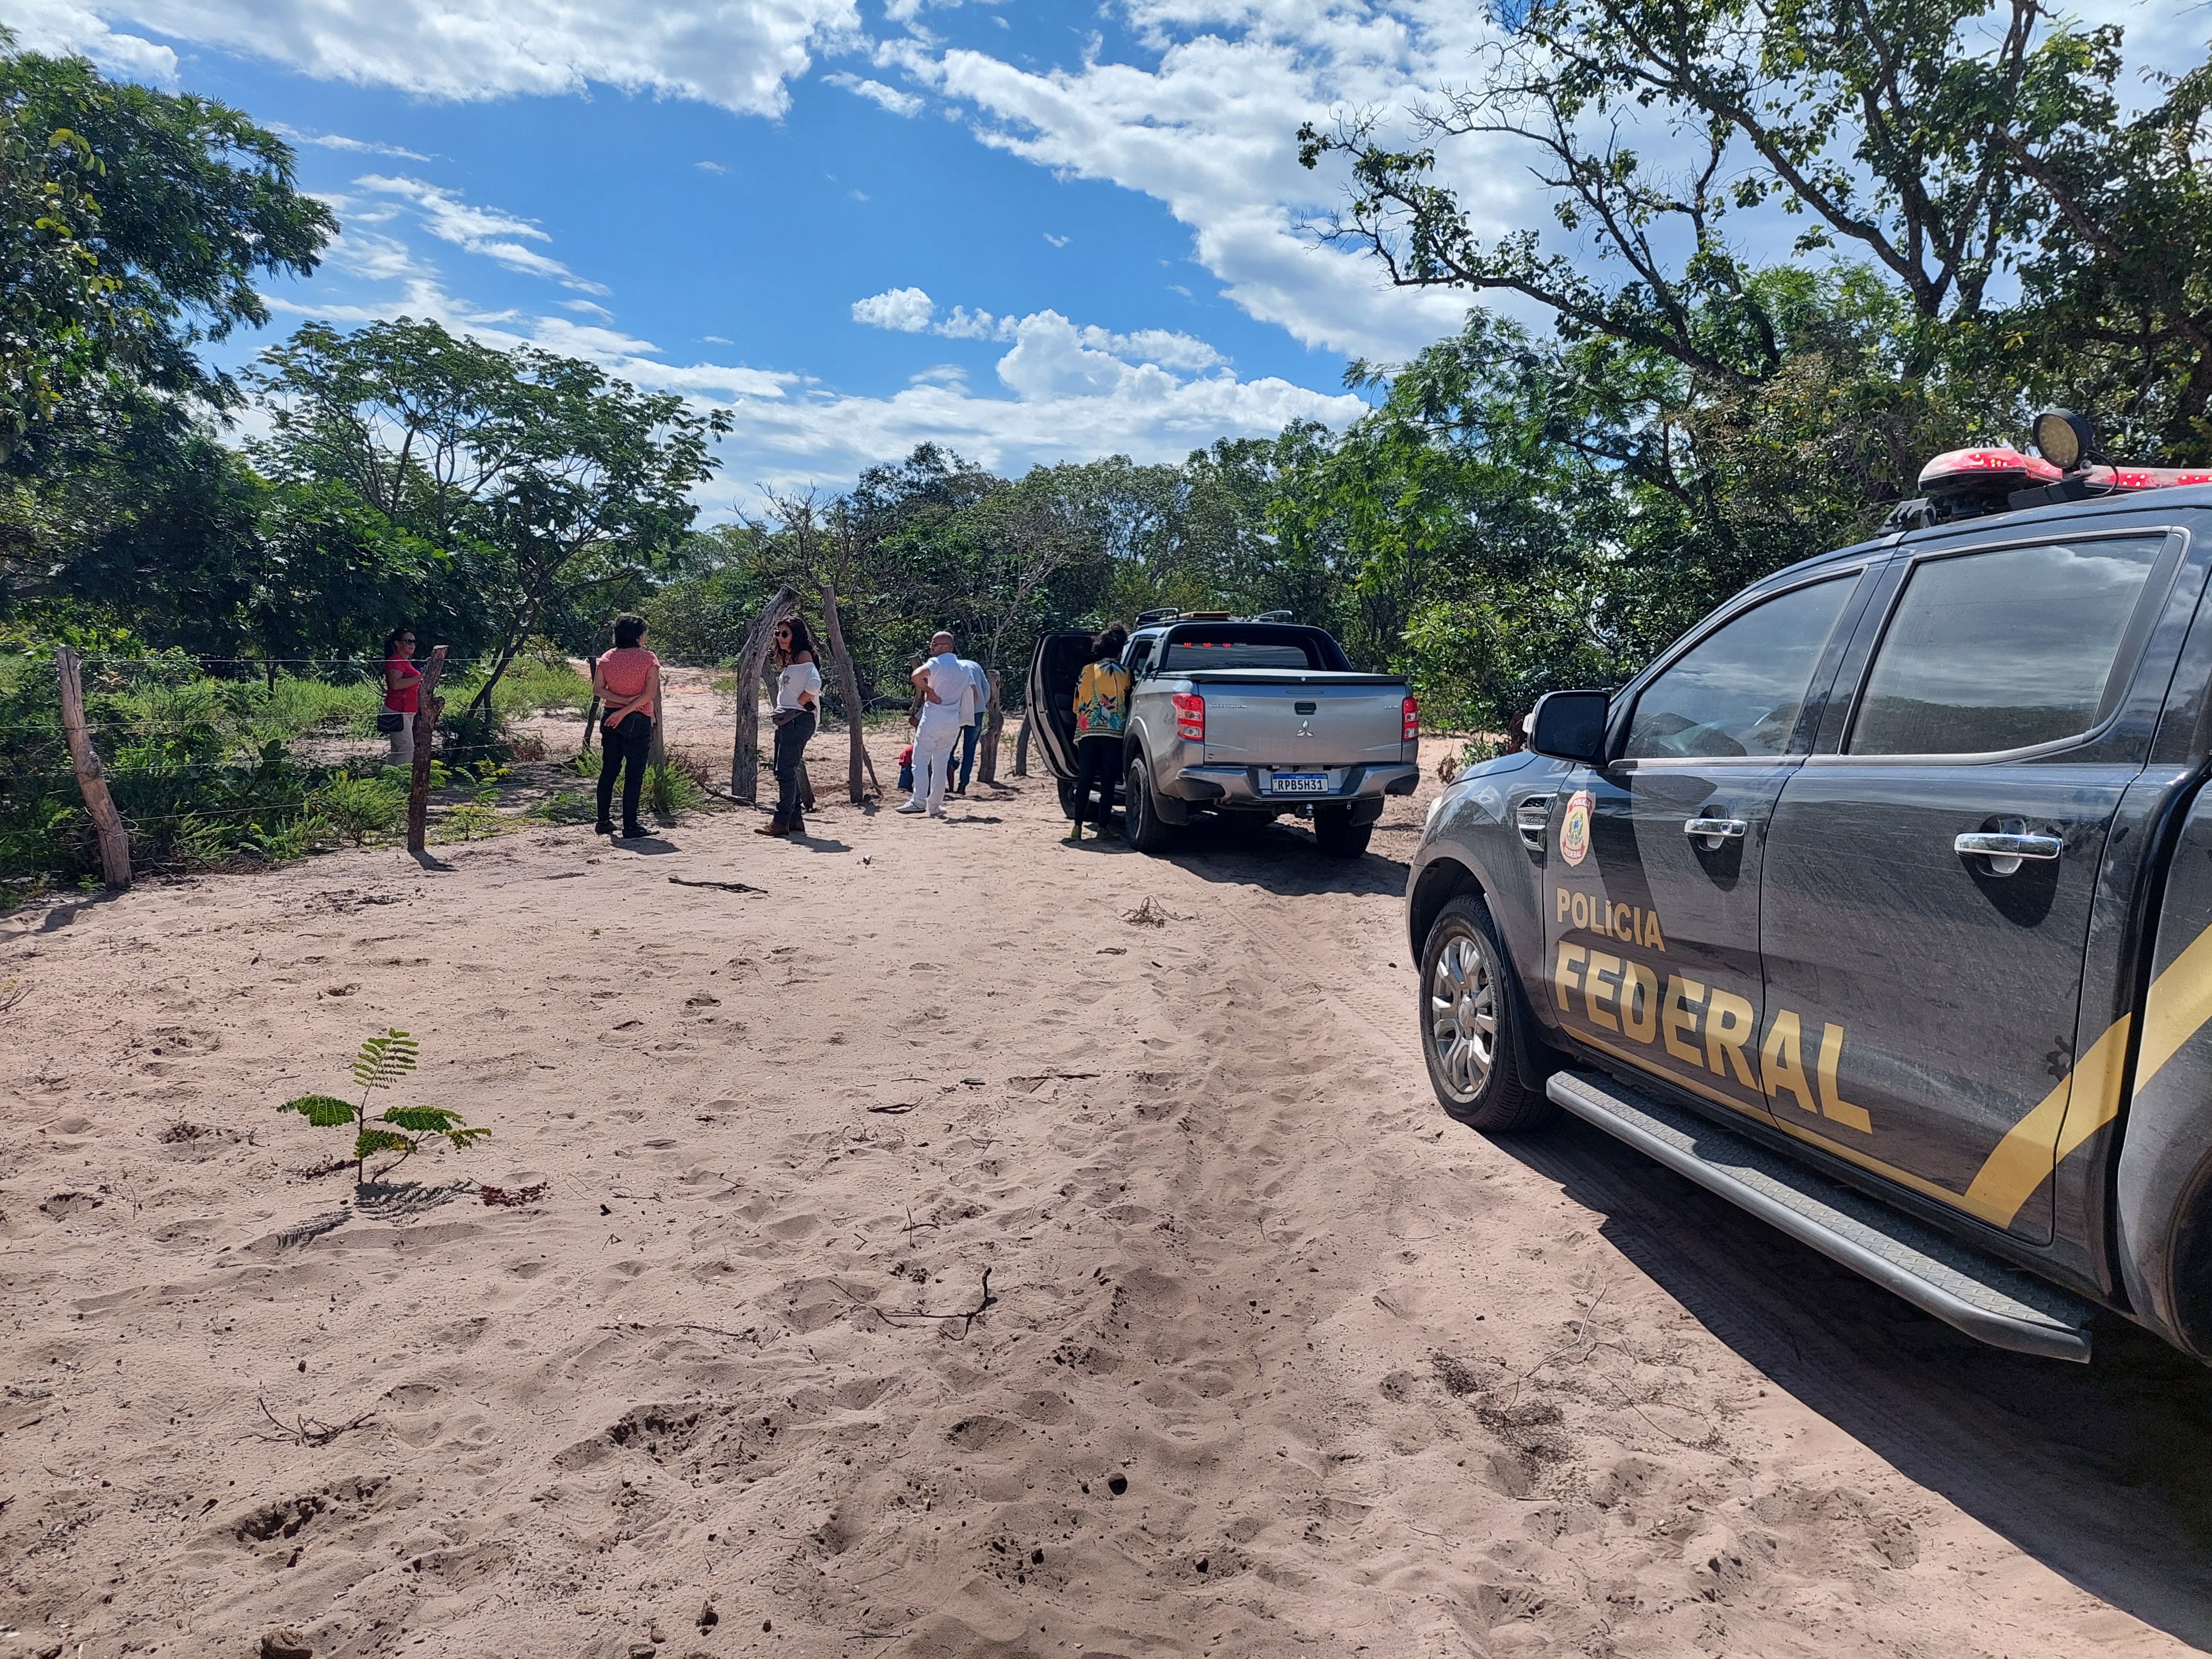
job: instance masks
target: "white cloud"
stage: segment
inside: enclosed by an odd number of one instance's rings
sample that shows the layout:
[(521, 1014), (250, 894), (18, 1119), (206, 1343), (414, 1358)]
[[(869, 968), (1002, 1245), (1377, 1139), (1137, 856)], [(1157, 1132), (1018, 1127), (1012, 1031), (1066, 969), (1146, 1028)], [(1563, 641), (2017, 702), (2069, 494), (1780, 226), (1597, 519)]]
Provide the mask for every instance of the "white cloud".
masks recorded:
[(1055, 248), (1062, 248), (1068, 245), (1071, 238), (1065, 235), (1059, 235), (1045, 231), (1042, 234), (1045, 240)]
[(573, 0), (9, 0), (27, 44), (62, 45), (167, 83), (174, 81), (175, 54), (136, 37), (111, 33), (102, 15), (122, 15), (162, 34), (276, 62), (310, 76), (453, 100), (574, 94), (592, 84), (697, 100), (745, 114), (780, 115), (788, 105), (787, 82), (809, 70), (815, 51), (858, 45), (860, 22), (854, 0), (676, 0), (652, 6), (577, 5)]
[(710, 160), (702, 160), (693, 164), (697, 169), (716, 174), (726, 174), (728, 171), (727, 166)]
[(418, 264), (406, 243), (374, 231), (356, 228), (346, 229), (327, 245), (324, 259), (334, 270), (371, 281), (390, 281), (434, 274), (432, 268)]
[[(1030, 70), (970, 49), (904, 55), (904, 72), (974, 110), (981, 141), (1063, 173), (1109, 181), (1155, 198), (1192, 231), (1196, 259), (1224, 283), (1225, 296), (1258, 319), (1280, 325), (1304, 343), (1382, 358), (1402, 356), (1456, 326), (1468, 304), (1466, 295), (1388, 292), (1374, 264), (1354, 253), (1316, 246), (1302, 229), (1308, 204), (1331, 198), (1337, 181), (1298, 167), (1294, 134), (1300, 122), (1341, 110), (1396, 107), (1468, 70), (1468, 54), (1486, 30), (1478, 9), (1449, 0), (1416, 0), (1389, 15), (1348, 4), (1133, 0), (1127, 14), (1158, 59), (1153, 68), (1091, 58), (1075, 69)], [(1450, 153), (1449, 181), (1468, 189), (1479, 216), (1503, 212), (1485, 231), (1526, 219), (1519, 176), (1484, 176), (1468, 145)]]
[(869, 326), (904, 332), (921, 332), (929, 327), (934, 307), (927, 292), (915, 286), (886, 291), (854, 302), (850, 309), (854, 320)]
[(923, 108), (923, 100), (918, 96), (902, 92), (878, 81), (857, 77), (848, 73), (839, 72), (823, 76), (824, 82), (839, 87), (872, 101), (894, 114), (910, 118)]
[(1048, 334), (1056, 338), (1063, 331), (1079, 350), (1129, 362), (1150, 363), (1194, 373), (1225, 365), (1227, 361), (1207, 343), (1185, 333), (1154, 328), (1121, 335), (1092, 325), (1078, 329), (1058, 313), (1048, 309), (1018, 319), (957, 305), (940, 319), (930, 295), (916, 286), (885, 291), (855, 302), (851, 309), (854, 320), (864, 325), (905, 333), (927, 332), (945, 338), (1012, 342), (1018, 349), (1007, 361), (1030, 362), (1040, 347), (1034, 343)]
[(1036, 337), (1030, 365), (1060, 383), (1018, 398), (974, 395), (956, 374), (934, 370), (889, 398), (814, 395), (734, 403), (735, 431), (721, 444), (725, 464), (716, 494), (813, 483), (839, 488), (865, 466), (902, 456), (924, 440), (937, 442), (1002, 474), (1018, 474), (1030, 466), (1125, 453), (1141, 462), (1176, 461), (1223, 436), (1272, 436), (1293, 420), (1316, 419), (1340, 426), (1364, 409), (1353, 397), (1324, 395), (1273, 377), (1244, 383), (1223, 375), (1180, 382), (1159, 370), (1079, 367), (1071, 374), (1067, 340)]
[(933, 325), (932, 331), (945, 337), (977, 339), (1011, 338), (1012, 319), (994, 318), (989, 312), (979, 309), (972, 312), (957, 304), (944, 320)]
[(408, 278), (398, 298), (372, 304), (305, 304), (284, 296), (265, 296), (272, 310), (286, 315), (356, 325), (402, 316), (437, 321), (450, 330), (505, 350), (526, 345), (593, 362), (619, 378), (651, 389), (681, 392), (697, 400), (720, 404), (781, 399), (804, 379), (798, 374), (708, 362), (674, 364), (665, 362), (659, 346), (611, 328), (552, 315), (532, 315), (518, 308), (486, 309), (452, 294), (429, 276)]
[(603, 285), (578, 277), (563, 263), (522, 245), (530, 240), (550, 244), (550, 236), (537, 225), (497, 209), (471, 205), (444, 188), (417, 179), (371, 174), (355, 180), (366, 190), (413, 203), (430, 234), (520, 273), (552, 279), (583, 292), (603, 295), (610, 291)]
[(48, 55), (82, 54), (106, 70), (165, 87), (176, 86), (177, 57), (173, 50), (136, 35), (116, 33), (90, 7), (74, 0), (9, 0), (4, 21), (15, 31), (21, 48)]
[(430, 156), (421, 152), (395, 145), (357, 139), (342, 135), (307, 133), (279, 123), (270, 123), (270, 129), (292, 143), (344, 152), (374, 155), (392, 158), (423, 161), (431, 161)]

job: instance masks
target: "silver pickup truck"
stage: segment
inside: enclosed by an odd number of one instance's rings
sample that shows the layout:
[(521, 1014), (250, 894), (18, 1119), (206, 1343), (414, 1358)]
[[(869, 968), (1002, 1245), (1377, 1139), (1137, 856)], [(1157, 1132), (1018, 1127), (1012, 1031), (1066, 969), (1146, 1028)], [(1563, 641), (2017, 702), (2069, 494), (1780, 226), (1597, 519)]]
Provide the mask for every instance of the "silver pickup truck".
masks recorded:
[[(1147, 853), (1166, 850), (1177, 829), (1204, 812), (1260, 823), (1288, 813), (1310, 817), (1322, 850), (1350, 859), (1364, 853), (1387, 795), (1413, 793), (1419, 779), (1417, 708), (1402, 676), (1353, 672), (1336, 641), (1322, 629), (1272, 620), (1244, 620), (1213, 612), (1142, 619), (1121, 659), (1134, 675), (1120, 791), (1131, 846)], [(1091, 635), (1069, 630), (1042, 635), (1033, 656), (1028, 688), (1035, 728), (1066, 810), (1072, 808), (1076, 770), (1073, 704), (1077, 682), (1091, 657)]]

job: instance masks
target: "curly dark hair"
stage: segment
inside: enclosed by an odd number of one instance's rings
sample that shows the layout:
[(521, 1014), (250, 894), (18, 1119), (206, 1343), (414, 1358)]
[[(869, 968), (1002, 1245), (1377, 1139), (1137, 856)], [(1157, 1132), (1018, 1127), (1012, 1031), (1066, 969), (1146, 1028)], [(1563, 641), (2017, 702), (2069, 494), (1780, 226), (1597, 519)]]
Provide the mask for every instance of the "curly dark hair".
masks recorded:
[(1092, 647), (1095, 658), (1101, 659), (1109, 657), (1118, 659), (1126, 647), (1128, 636), (1127, 629), (1116, 621), (1109, 624), (1094, 640)]
[(803, 617), (794, 613), (778, 625), (779, 630), (788, 628), (790, 638), (779, 647), (778, 655), (782, 662), (788, 664), (802, 653), (818, 659), (818, 653), (810, 629)]

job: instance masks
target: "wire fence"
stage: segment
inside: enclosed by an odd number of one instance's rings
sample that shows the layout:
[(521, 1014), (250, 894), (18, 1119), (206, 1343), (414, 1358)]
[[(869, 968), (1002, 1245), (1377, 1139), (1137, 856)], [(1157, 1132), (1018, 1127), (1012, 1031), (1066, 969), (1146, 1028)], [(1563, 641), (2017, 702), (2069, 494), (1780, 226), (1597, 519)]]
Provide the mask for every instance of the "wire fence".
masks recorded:
[[(77, 659), (86, 734), (129, 841), (132, 866), (143, 870), (216, 867), (299, 856), (315, 844), (395, 833), (404, 815), (410, 769), (392, 764), (391, 740), (375, 728), (384, 699), (382, 663), (349, 657), (216, 658), (88, 653)], [(0, 659), (0, 906), (20, 900), (29, 889), (89, 882), (100, 869), (95, 828), (70, 748), (54, 659)], [(447, 813), (477, 804), (531, 745), (508, 728), (510, 720), (556, 708), (581, 710), (589, 692), (568, 668), (519, 659), (487, 711), (469, 707), (492, 663), (447, 660), (433, 775)]]

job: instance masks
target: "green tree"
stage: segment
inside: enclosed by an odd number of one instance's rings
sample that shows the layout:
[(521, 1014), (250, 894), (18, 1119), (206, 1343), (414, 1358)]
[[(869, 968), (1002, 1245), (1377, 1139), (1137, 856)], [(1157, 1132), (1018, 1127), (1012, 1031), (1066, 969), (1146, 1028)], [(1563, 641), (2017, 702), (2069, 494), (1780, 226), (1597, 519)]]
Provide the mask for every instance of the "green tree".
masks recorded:
[(88, 62), (15, 51), (12, 36), (0, 31), (0, 216), (7, 248), (0, 362), (10, 419), (23, 423), (51, 414), (70, 389), (97, 372), (113, 369), (133, 383), (219, 404), (235, 401), (235, 387), (198, 359), (197, 346), (270, 319), (256, 283), (263, 275), (310, 275), (337, 223), (327, 207), (296, 190), (290, 149), (240, 111), (215, 100), (106, 80)]
[[(19, 52), (0, 30), (0, 614), (23, 604), (98, 609), (127, 599), (150, 573), (168, 634), (223, 651), (235, 637), (229, 591), (198, 586), (184, 574), (224, 564), (238, 544), (242, 482), (225, 469), (199, 419), (236, 401), (236, 386), (199, 360), (198, 347), (270, 317), (256, 284), (269, 275), (308, 275), (336, 224), (326, 208), (296, 190), (289, 149), (238, 111), (212, 100), (105, 80), (88, 63)], [(190, 544), (196, 524), (218, 544)]]
[(508, 352), (450, 334), (437, 323), (403, 318), (344, 334), (313, 323), (264, 354), (249, 378), (270, 422), (270, 437), (248, 447), (267, 471), (283, 483), (338, 484), (404, 532), (446, 552), (484, 613), (483, 634), (492, 664), (470, 708), (478, 720), (489, 710), (493, 687), (529, 638), (549, 630), (573, 632), (583, 615), (639, 593), (654, 572), (675, 568), (687, 554), (696, 508), (689, 492), (714, 472), (712, 437), (729, 428), (726, 415), (694, 413), (678, 395), (644, 393), (590, 364), (525, 346)]

